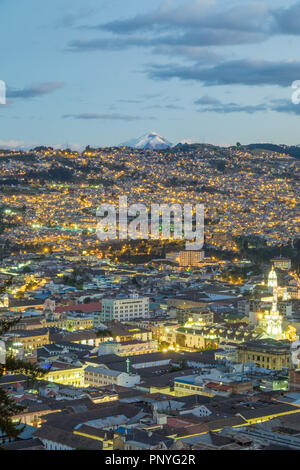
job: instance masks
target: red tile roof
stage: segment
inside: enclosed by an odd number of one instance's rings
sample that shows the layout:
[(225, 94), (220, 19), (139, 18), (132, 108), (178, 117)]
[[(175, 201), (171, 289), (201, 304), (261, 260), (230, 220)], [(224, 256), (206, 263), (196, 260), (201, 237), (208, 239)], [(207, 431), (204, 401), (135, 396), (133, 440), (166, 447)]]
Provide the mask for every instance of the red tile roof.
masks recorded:
[(102, 306), (101, 302), (91, 302), (93, 303), (81, 304), (73, 304), (56, 307), (55, 312), (57, 313), (61, 313), (75, 311), (79, 311), (83, 313), (88, 313), (100, 311)]
[(232, 387), (225, 385), (219, 384), (212, 382), (210, 382), (205, 385), (205, 388), (208, 388), (218, 390), (227, 391), (231, 390)]

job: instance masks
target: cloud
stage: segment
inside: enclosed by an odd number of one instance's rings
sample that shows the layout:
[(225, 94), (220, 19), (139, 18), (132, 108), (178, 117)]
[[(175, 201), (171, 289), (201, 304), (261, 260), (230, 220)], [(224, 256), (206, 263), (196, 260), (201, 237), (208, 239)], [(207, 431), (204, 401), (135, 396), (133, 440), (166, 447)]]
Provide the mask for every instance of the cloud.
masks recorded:
[(58, 27), (62, 26), (63, 27), (72, 27), (74, 26), (76, 22), (80, 21), (84, 18), (87, 18), (95, 14), (95, 8), (91, 7), (92, 6), (83, 5), (75, 11), (71, 11), (65, 14), (59, 19), (58, 23)]
[(252, 32), (265, 31), (267, 28), (267, 21), (272, 15), (270, 8), (263, 1), (252, 1), (238, 5), (231, 6), (222, 1), (202, 1), (196, 0), (174, 8), (171, 3), (163, 5), (154, 11), (122, 20), (117, 20), (95, 26), (93, 28), (117, 34), (132, 34), (136, 32), (146, 32), (153, 31), (158, 32), (173, 29), (190, 31), (191, 29), (208, 28), (224, 30), (232, 30)]
[(222, 56), (203, 46), (183, 45), (159, 44), (158, 46), (157, 44), (152, 48), (152, 53), (155, 54), (166, 55), (171, 57), (174, 56), (181, 56), (181, 57), (196, 61), (197, 63), (210, 64), (216, 63), (221, 60)]
[(175, 64), (163, 65), (152, 65), (147, 72), (149, 77), (153, 79), (168, 80), (172, 78), (176, 78), (187, 81), (197, 81), (202, 83), (206, 86), (221, 85), (230, 85), (234, 84), (251, 86), (260, 85), (276, 85), (285, 87), (290, 85), (297, 77), (300, 77), (300, 62), (292, 61), (280, 61), (274, 62), (262, 60), (241, 59), (224, 62), (217, 65), (208, 67), (198, 66), (183, 66)]
[(132, 104), (139, 104), (143, 102), (143, 100), (137, 99), (120, 99), (117, 101), (121, 103)]
[(70, 150), (81, 152), (83, 149), (84, 151), (85, 146), (86, 145), (82, 144), (75, 143), (66, 142), (62, 144), (51, 144), (50, 146), (55, 149), (72, 149)]
[(299, 22), (300, 12), (300, 2), (296, 2), (296, 3), (288, 7), (275, 9), (271, 12), (275, 21), (274, 26), (274, 33), (292, 35), (300, 35), (300, 26)]
[(206, 95), (193, 102), (198, 105), (217, 105), (221, 104), (220, 100), (216, 99), (216, 98)]
[(35, 142), (29, 142), (13, 140), (0, 140), (0, 148), (3, 149), (10, 149), (15, 150), (22, 149), (30, 149), (36, 146), (38, 144)]
[(184, 108), (183, 106), (173, 105), (174, 104), (158, 105), (159, 104), (155, 105), (156, 104), (144, 107), (144, 109), (155, 109), (172, 110), (183, 110)]
[(95, 26), (91, 28), (112, 33), (118, 35), (125, 35), (146, 32), (159, 32), (168, 30), (181, 31), (198, 31), (203, 28), (207, 30), (222, 31), (224, 36), (229, 31), (244, 32), (253, 34), (253, 41), (256, 42), (258, 33), (267, 36), (279, 34), (300, 35), (299, 19), (300, 15), (300, 0), (287, 7), (273, 7), (271, 2), (263, 1), (249, 1), (232, 5), (220, 0), (211, 1), (195, 0), (176, 7), (172, 6), (171, 2), (163, 5), (157, 9), (145, 14), (141, 14), (127, 19), (117, 20)]
[(296, 105), (291, 101), (286, 100), (282, 99), (276, 99), (265, 103), (255, 104), (243, 104), (243, 105), (236, 103), (232, 102), (228, 103), (223, 103), (219, 100), (210, 96), (206, 95), (199, 99), (194, 102), (197, 106), (201, 106), (196, 110), (199, 112), (214, 112), (220, 114), (241, 113), (253, 114), (259, 112), (265, 112), (269, 111), (281, 113), (290, 114), (300, 115), (300, 104)]
[(17, 99), (29, 99), (49, 94), (64, 86), (64, 82), (48, 82), (44, 83), (36, 84), (22, 89), (18, 89), (7, 87), (7, 97)]
[(283, 100), (273, 100), (270, 107), (274, 111), (281, 113), (291, 114), (300, 115), (300, 104), (295, 104), (291, 101)]
[(300, 35), (300, 25), (298, 20), (300, 16), (300, 0), (291, 6), (275, 7), (268, 0), (236, 2), (225, 2), (221, 0), (194, 0), (175, 7), (174, 2), (168, 1), (163, 3), (160, 7), (146, 13), (91, 26), (86, 26), (85, 30), (101, 32), (102, 36), (98, 38), (84, 40), (79, 39), (71, 41), (68, 45), (68, 50), (75, 52), (103, 50), (124, 50), (134, 47), (146, 47), (156, 54), (180, 56), (198, 61), (216, 62), (217, 57), (209, 56), (205, 48), (230, 46), (262, 43), (271, 37), (286, 34)]
[(178, 55), (197, 60), (205, 60), (211, 62), (213, 58), (213, 52), (209, 54), (204, 48), (210, 46), (227, 46), (258, 43), (265, 41), (272, 33), (276, 21), (271, 9), (262, 1), (251, 1), (238, 5), (230, 6), (220, 0), (196, 0), (174, 8), (171, 2), (164, 3), (157, 9), (144, 14), (92, 26), (86, 26), (85, 29), (89, 31), (97, 31), (102, 33), (102, 37), (90, 39), (75, 39), (68, 44), (67, 50), (74, 52), (105, 50), (115, 51), (128, 49), (134, 47), (143, 47), (150, 48), (155, 54)]
[(240, 113), (241, 112), (249, 114), (252, 114), (263, 111), (268, 111), (268, 106), (264, 104), (252, 105), (240, 105), (236, 103), (221, 103), (218, 105), (214, 105), (208, 106), (198, 109), (199, 112), (214, 112), (220, 114)]
[(84, 149), (85, 145), (81, 144), (73, 143), (55, 144), (52, 143), (48, 145), (49, 144), (43, 144), (36, 142), (30, 142), (14, 140), (13, 139), (11, 140), (0, 140), (0, 149), (19, 150), (23, 150), (27, 151), (41, 145), (50, 146), (55, 149), (64, 149), (69, 148), (75, 151), (81, 151)]
[(115, 120), (128, 121), (147, 120), (151, 120), (155, 118), (153, 117), (143, 116), (121, 115), (123, 114), (114, 113), (110, 114), (92, 113), (84, 113), (80, 114), (66, 114), (61, 117), (65, 119), (69, 118), (81, 120)]
[(161, 94), (159, 93), (145, 93), (142, 95), (142, 99), (143, 98), (147, 100), (150, 100), (156, 98), (160, 98), (161, 96)]
[(252, 33), (241, 31), (219, 30), (215, 30), (204, 27), (198, 30), (184, 33), (171, 34), (149, 37), (144, 37), (140, 35), (134, 36), (128, 35), (126, 36), (122, 35), (118, 37), (104, 37), (93, 39), (79, 39), (70, 41), (67, 46), (67, 51), (72, 52), (85, 52), (101, 50), (106, 50), (115, 51), (126, 50), (133, 47), (144, 47), (151, 48), (153, 53), (158, 54), (175, 55), (179, 55), (198, 60), (212, 61), (220, 56), (202, 49), (206, 46), (228, 46), (261, 42), (267, 38), (262, 32)]
[(101, 39), (83, 40), (74, 40), (70, 42), (67, 47), (67, 51), (72, 52), (85, 52), (101, 50), (105, 50), (116, 51), (128, 49), (130, 47), (140, 47), (150, 45), (149, 41), (142, 38), (128, 38), (124, 39), (112, 38), (99, 38)]

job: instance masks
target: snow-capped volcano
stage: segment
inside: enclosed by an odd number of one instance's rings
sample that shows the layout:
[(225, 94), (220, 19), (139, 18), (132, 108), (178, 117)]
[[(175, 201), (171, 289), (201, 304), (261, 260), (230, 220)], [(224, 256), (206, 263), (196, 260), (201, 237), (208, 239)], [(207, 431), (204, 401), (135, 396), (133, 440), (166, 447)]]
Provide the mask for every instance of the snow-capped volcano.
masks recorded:
[(151, 132), (137, 139), (134, 139), (125, 143), (121, 144), (121, 146), (125, 146), (144, 149), (150, 149), (157, 150), (169, 148), (173, 144), (158, 134), (154, 132)]

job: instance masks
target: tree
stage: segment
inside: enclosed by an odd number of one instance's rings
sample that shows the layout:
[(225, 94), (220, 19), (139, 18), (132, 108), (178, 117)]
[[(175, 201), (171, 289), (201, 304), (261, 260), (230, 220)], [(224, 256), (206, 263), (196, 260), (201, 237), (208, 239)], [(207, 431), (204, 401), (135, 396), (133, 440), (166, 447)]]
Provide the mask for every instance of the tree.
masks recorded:
[[(13, 417), (25, 409), (24, 407), (16, 403), (7, 393), (4, 389), (0, 388), (0, 431), (9, 438), (17, 438), (24, 428), (24, 427), (20, 426), (20, 422), (13, 421)], [(0, 378), (6, 373), (22, 373), (28, 375), (29, 379), (35, 380), (39, 377), (46, 373), (45, 371), (28, 362), (16, 359), (7, 354), (5, 364), (0, 364)], [(13, 320), (0, 320), (0, 337), (9, 331), (15, 325), (20, 321), (21, 317)]]
[(111, 338), (115, 336), (110, 330), (106, 329), (104, 330), (98, 330), (96, 333), (97, 338)]

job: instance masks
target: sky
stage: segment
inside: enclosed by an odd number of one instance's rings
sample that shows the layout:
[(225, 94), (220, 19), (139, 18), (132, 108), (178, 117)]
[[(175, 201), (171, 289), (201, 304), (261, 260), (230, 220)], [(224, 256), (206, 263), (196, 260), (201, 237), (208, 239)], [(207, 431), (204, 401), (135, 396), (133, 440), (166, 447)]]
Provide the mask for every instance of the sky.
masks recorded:
[(38, 145), (64, 146), (80, 149), (86, 146), (114, 146), (154, 130), (173, 143), (187, 139), (221, 145), (256, 142), (299, 144), (300, 104), (292, 101), (292, 93), (297, 94), (300, 82), (292, 89), (292, 83), (300, 79), (300, 1), (278, 0), (124, 0), (0, 0), (0, 80), (6, 83), (6, 104), (0, 104), (0, 148), (29, 148)]

